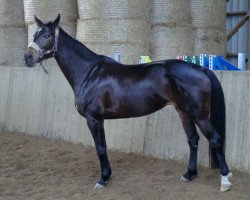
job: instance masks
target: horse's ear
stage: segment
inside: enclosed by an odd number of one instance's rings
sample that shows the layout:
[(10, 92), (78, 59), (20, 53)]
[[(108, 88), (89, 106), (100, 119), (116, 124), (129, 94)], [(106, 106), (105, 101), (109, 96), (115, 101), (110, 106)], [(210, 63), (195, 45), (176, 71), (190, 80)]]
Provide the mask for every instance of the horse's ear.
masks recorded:
[(59, 13), (57, 17), (52, 23), (55, 28), (58, 26), (58, 25), (60, 21), (60, 15)]
[(35, 17), (35, 21), (38, 26), (41, 27), (43, 24), (44, 23), (35, 16), (33, 17)]

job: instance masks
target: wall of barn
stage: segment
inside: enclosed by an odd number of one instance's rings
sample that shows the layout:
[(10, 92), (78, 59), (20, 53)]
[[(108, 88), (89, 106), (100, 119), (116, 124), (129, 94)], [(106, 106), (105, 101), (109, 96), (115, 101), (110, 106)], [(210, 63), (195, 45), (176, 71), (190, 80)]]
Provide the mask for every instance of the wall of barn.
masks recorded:
[[(59, 3), (55, 0), (46, 1), (30, 0), (18, 1), (0, 0), (0, 89), (0, 131), (18, 132), (55, 139), (60, 139), (86, 145), (94, 145), (92, 138), (87, 127), (85, 119), (78, 114), (74, 106), (74, 99), (72, 90), (61, 72), (55, 61), (51, 60), (46, 63), (50, 75), (45, 75), (39, 67), (32, 69), (25, 68), (22, 59), (25, 48), (31, 39), (36, 27), (33, 16), (35, 14), (45, 22), (56, 18), (57, 13), (61, 13), (61, 26), (74, 37), (76, 37), (90, 48), (99, 53), (111, 55), (116, 52), (121, 52), (121, 61), (125, 63), (135, 63), (139, 61), (139, 56), (149, 54), (154, 60), (172, 58), (179, 54), (189, 54), (210, 52), (212, 47), (216, 47), (216, 53), (225, 53), (225, 43), (223, 33), (224, 29), (219, 28), (218, 23), (222, 23), (223, 19), (217, 21), (216, 26), (210, 28), (206, 18), (194, 18), (196, 0), (187, 1), (183, 4), (179, 1), (169, 0), (165, 1), (157, 0), (151, 1), (131, 0), (102, 1), (106, 4), (99, 4), (95, 1), (75, 0), (64, 0)], [(166, 159), (174, 159), (187, 161), (189, 152), (186, 137), (184, 133), (177, 113), (169, 106), (160, 111), (148, 116), (134, 119), (106, 120), (105, 125), (108, 149), (118, 149), (125, 152), (131, 152)], [(250, 173), (250, 148), (250, 131), (249, 121), (250, 117), (250, 72), (228, 72), (224, 71), (216, 73), (222, 83), (225, 92), (227, 108), (227, 129), (226, 156), (229, 164), (232, 168), (241, 170)], [(208, 142), (201, 136), (199, 151), (199, 163), (208, 167)], [(218, 6), (223, 0), (203, 1), (203, 5)], [(220, 8), (220, 19), (225, 15), (224, 7)], [(199, 20), (200, 25), (195, 27), (192, 19)], [(211, 13), (214, 9), (205, 11), (211, 15), (216, 13)], [(99, 29), (104, 30), (102, 35)], [(14, 9), (16, 15), (12, 15)]]

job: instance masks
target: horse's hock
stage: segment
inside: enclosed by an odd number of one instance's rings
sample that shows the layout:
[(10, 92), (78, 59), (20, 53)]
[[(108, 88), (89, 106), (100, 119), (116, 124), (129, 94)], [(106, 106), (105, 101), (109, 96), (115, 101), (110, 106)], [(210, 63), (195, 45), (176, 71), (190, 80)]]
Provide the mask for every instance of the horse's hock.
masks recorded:
[(113, 55), (118, 51), (121, 55), (121, 62), (126, 63), (138, 63), (140, 55), (149, 55), (149, 31), (150, 33), (149, 24), (149, 16), (151, 5), (151, 1), (147, 0), (105, 0), (101, 1), (97, 0), (90, 1), (84, 0), (78, 0), (79, 17), (77, 28), (77, 38), (92, 50), (100, 54), (109, 55)]
[[(22, 58), (24, 52), (27, 44), (27, 35), (25, 27), (24, 18), (23, 6), (22, 1), (16, 0), (11, 1), (7, 0), (1, 1), (0, 14), (0, 50), (1, 48), (0, 55), (0, 66), (24, 66)], [(15, 13), (15, 15), (12, 14)]]
[[(60, 12), (61, 14), (60, 26), (70, 35), (75, 38), (76, 34), (76, 23), (78, 18), (77, 1), (78, 0), (60, 0), (62, 1), (54, 0), (24, 0), (23, 2), (25, 17), (24, 15), (25, 21), (25, 23), (28, 28), (28, 42), (31, 42), (33, 39), (33, 35), (37, 27), (34, 20), (34, 15), (41, 19), (45, 22), (48, 22), (52, 20), (50, 19), (55, 19)], [(47, 61), (46, 65), (48, 66), (52, 66), (56, 67), (57, 65), (54, 59), (51, 59)]]

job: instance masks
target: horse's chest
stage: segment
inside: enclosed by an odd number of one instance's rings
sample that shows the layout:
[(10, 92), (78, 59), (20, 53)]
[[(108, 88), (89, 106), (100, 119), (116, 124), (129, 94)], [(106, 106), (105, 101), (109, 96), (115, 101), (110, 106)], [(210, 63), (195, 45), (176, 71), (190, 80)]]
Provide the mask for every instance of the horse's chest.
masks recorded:
[(78, 104), (75, 102), (77, 101), (74, 102), (76, 110), (79, 112), (80, 110)]
[(86, 100), (84, 98), (80, 98), (76, 96), (75, 95), (75, 100), (74, 102), (76, 110), (83, 116), (85, 116), (85, 115), (87, 104)]

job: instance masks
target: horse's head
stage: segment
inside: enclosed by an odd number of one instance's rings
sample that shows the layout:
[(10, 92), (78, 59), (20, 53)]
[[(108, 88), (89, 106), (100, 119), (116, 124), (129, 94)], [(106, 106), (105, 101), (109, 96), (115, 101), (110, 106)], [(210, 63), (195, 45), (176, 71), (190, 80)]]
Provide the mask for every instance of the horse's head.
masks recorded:
[(44, 23), (35, 16), (35, 21), (39, 29), (35, 32), (33, 41), (28, 45), (26, 52), (24, 56), (25, 64), (26, 62), (27, 67), (33, 67), (38, 63), (42, 63), (44, 59), (46, 59), (50, 58), (54, 56), (57, 50), (58, 35), (59, 31), (58, 26), (60, 19), (60, 13), (57, 18), (55, 20), (48, 23)]

